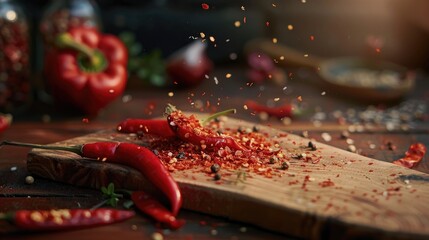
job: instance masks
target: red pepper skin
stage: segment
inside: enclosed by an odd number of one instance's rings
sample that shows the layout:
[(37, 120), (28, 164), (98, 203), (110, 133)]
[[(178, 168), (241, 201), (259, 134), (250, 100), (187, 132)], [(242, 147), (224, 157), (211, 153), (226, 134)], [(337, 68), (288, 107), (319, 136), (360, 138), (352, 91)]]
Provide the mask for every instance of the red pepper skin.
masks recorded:
[(0, 133), (6, 130), (11, 125), (12, 121), (12, 115), (8, 114), (0, 114)]
[(198, 41), (196, 41), (175, 53), (168, 59), (166, 65), (166, 69), (168, 76), (172, 79), (173, 83), (180, 87), (190, 87), (195, 86), (199, 84), (205, 79), (205, 75), (209, 74), (213, 67), (212, 61), (210, 60), (205, 52), (206, 46), (205, 44)]
[(393, 161), (394, 164), (408, 168), (412, 168), (416, 166), (423, 158), (427, 150), (425, 145), (421, 143), (415, 143), (410, 146), (408, 150), (405, 154), (405, 157), (397, 160)]
[(181, 219), (178, 219), (161, 204), (145, 192), (141, 191), (136, 191), (131, 193), (131, 199), (137, 207), (140, 210), (144, 213), (150, 216), (158, 222), (164, 225), (173, 230), (175, 230), (181, 227), (185, 224), (185, 221)]
[(141, 132), (158, 136), (162, 137), (169, 138), (175, 137), (175, 133), (171, 129), (168, 123), (165, 119), (155, 119), (151, 120), (145, 119), (127, 119), (118, 124), (117, 129), (119, 132), (126, 133), (136, 133)]
[(74, 40), (87, 46), (92, 49), (98, 49), (105, 57), (107, 61), (107, 65), (103, 70), (97, 71), (88, 71), (83, 69), (80, 65), (78, 58), (80, 55), (76, 50), (52, 48), (45, 56), (44, 72), (46, 76), (48, 85), (53, 95), (58, 102), (68, 104), (90, 115), (96, 115), (98, 111), (106, 106), (122, 94), (126, 86), (127, 78), (127, 71), (126, 67), (128, 59), (127, 50), (123, 43), (116, 37), (112, 35), (102, 35), (97, 30), (89, 28), (74, 28), (68, 31)]
[(271, 116), (273, 116), (279, 118), (289, 117), (293, 117), (293, 108), (291, 104), (287, 104), (277, 107), (269, 107), (252, 100), (248, 100), (244, 103), (247, 107), (247, 108), (256, 113), (262, 113), (262, 112), (266, 113)]
[(167, 196), (169, 198), (173, 214), (177, 215), (182, 203), (182, 198), (180, 190), (177, 184), (157, 156), (150, 150), (144, 147), (130, 143), (106, 142), (98, 142), (96, 143), (92, 143), (84, 144), (81, 150), (83, 158), (84, 157), (96, 159), (103, 161), (122, 164), (132, 167), (136, 169)]
[(186, 116), (180, 111), (177, 110), (170, 113), (167, 118), (169, 125), (173, 131), (180, 139), (184, 141), (189, 142), (195, 145), (200, 146), (204, 149), (205, 147), (217, 149), (223, 147), (223, 148), (227, 147), (231, 148), (235, 150), (248, 151), (246, 148), (237, 142), (232, 138), (228, 136), (220, 136), (215, 132), (203, 127), (195, 117), (193, 114), (189, 117)]
[(14, 225), (23, 230), (40, 231), (50, 231), (69, 230), (106, 225), (126, 220), (134, 216), (136, 214), (132, 211), (127, 211), (123, 210), (99, 208), (94, 210), (82, 209), (71, 209), (49, 210), (19, 210), (12, 214)]

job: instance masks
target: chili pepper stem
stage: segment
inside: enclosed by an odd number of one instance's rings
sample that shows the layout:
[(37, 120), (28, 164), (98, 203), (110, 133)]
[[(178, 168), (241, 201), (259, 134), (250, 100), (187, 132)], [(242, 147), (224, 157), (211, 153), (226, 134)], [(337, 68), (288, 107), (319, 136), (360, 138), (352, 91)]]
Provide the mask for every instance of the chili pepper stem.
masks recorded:
[(28, 147), (41, 149), (56, 150), (60, 150), (72, 152), (80, 155), (82, 154), (81, 148), (82, 150), (82, 145), (66, 146), (43, 145), (29, 143), (10, 141), (3, 141), (1, 142), (0, 143), (0, 147), (6, 145), (24, 147)]
[(211, 115), (205, 119), (201, 121), (201, 125), (204, 125), (216, 118), (222, 116), (226, 115), (231, 113), (234, 114), (236, 113), (236, 109), (229, 109), (227, 110), (215, 113)]
[(81, 53), (87, 57), (90, 61), (91, 66), (91, 70), (93, 68), (97, 70), (104, 67), (105, 59), (104, 55), (103, 55), (99, 52), (93, 49), (92, 49), (86, 45), (75, 41), (71, 35), (71, 34), (67, 33), (63, 33), (59, 35), (58, 35), (56, 39), (56, 43), (57, 47), (62, 48), (69, 48), (77, 51)]

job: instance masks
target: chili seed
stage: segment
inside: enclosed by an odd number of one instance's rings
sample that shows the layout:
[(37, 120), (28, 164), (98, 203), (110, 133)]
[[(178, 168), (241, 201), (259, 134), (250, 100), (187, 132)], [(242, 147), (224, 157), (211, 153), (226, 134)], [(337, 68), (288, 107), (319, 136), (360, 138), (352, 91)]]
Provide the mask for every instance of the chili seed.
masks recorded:
[(164, 238), (162, 234), (158, 232), (154, 232), (151, 237), (152, 237), (153, 240), (163, 240)]
[(210, 168), (213, 173), (217, 173), (220, 169), (220, 165), (218, 164), (212, 164)]
[(221, 175), (218, 173), (217, 172), (214, 176), (214, 180), (216, 180), (216, 181), (221, 179)]
[(31, 176), (26, 176), (25, 181), (26, 184), (33, 184), (34, 182), (34, 178)]

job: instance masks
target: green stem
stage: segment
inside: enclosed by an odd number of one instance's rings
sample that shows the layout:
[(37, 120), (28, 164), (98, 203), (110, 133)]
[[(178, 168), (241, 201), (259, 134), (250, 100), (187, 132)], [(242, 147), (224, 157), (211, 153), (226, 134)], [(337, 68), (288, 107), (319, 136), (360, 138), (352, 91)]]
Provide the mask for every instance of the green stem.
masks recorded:
[(102, 66), (104, 62), (104, 56), (99, 54), (98, 55), (96, 50), (91, 48), (84, 44), (78, 42), (74, 40), (70, 33), (63, 33), (59, 35), (58, 35), (55, 42), (57, 47), (62, 48), (69, 48), (78, 51), (78, 52), (83, 54), (87, 58), (89, 59), (90, 63), (93, 68), (97, 68)]
[(234, 114), (236, 113), (236, 109), (229, 109), (227, 110), (215, 113), (211, 115), (205, 119), (201, 121), (201, 125), (203, 125), (203, 126), (214, 119), (219, 117), (225, 115), (232, 113)]
[(82, 154), (81, 148), (82, 150), (82, 145), (66, 146), (45, 145), (18, 142), (10, 141), (3, 141), (1, 142), (0, 143), (0, 147), (4, 145), (16, 146), (23, 147), (28, 147), (41, 149), (56, 150), (60, 150), (72, 152), (80, 155), (81, 154)]

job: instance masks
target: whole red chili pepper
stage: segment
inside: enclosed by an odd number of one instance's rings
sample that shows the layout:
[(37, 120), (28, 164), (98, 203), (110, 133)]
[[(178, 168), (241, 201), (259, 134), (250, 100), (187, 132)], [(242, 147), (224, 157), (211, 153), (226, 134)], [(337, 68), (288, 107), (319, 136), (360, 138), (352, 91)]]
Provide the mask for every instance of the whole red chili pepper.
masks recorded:
[(41, 210), (17, 210), (19, 211), (4, 214), (0, 214), (0, 219), (10, 221), (17, 227), (22, 230), (39, 231), (51, 231), (68, 230), (99, 226), (120, 222), (132, 217), (136, 214), (132, 211), (101, 208), (96, 210), (84, 209), (75, 209)]
[(165, 119), (126, 119), (118, 124), (117, 129), (119, 132), (126, 133), (136, 133), (141, 132), (154, 135), (168, 138), (175, 137), (175, 133), (171, 129), (168, 123)]
[(244, 103), (247, 107), (247, 108), (256, 113), (266, 113), (271, 116), (273, 116), (279, 118), (289, 117), (290, 118), (296, 116), (297, 112), (297, 109), (294, 109), (294, 106), (290, 104), (285, 104), (281, 106), (275, 107), (269, 107), (265, 105), (263, 105), (253, 100), (248, 100)]
[(425, 145), (421, 143), (416, 143), (411, 145), (403, 158), (393, 161), (394, 164), (405, 167), (409, 168), (413, 168), (414, 167), (422, 160), (427, 150)]
[(108, 142), (98, 142), (72, 146), (65, 146), (43, 145), (25, 143), (2, 141), (0, 145), (7, 145), (22, 146), (45, 149), (70, 151), (78, 154), (83, 157), (94, 159), (107, 162), (123, 164), (137, 169), (147, 179), (163, 192), (170, 201), (171, 208), (174, 215), (178, 213), (182, 203), (182, 198), (180, 190), (177, 184), (157, 156), (150, 150), (144, 147), (130, 143)]
[(213, 148), (228, 147), (236, 150), (249, 151), (245, 147), (229, 136), (219, 136), (218, 133), (214, 132), (209, 129), (203, 127), (200, 123), (198, 119), (197, 120), (193, 114), (189, 117), (186, 116), (180, 111), (170, 104), (167, 105), (166, 111), (168, 123), (171, 128), (181, 140), (186, 141), (203, 148)]
[(136, 206), (140, 210), (144, 213), (150, 216), (158, 222), (164, 225), (169, 228), (174, 230), (179, 228), (185, 224), (185, 221), (181, 219), (178, 219), (160, 203), (149, 195), (143, 191), (136, 191), (131, 193), (131, 199)]
[(87, 114), (94, 115), (101, 109), (114, 100), (123, 93), (127, 80), (127, 66), (128, 56), (126, 48), (122, 42), (116, 36), (110, 35), (103, 35), (96, 30), (91, 28), (78, 27), (70, 30), (66, 33), (62, 34), (57, 37), (57, 47), (50, 50), (45, 57), (44, 70), (47, 80), (48, 85), (54, 97), (59, 101), (73, 106), (81, 110)]

